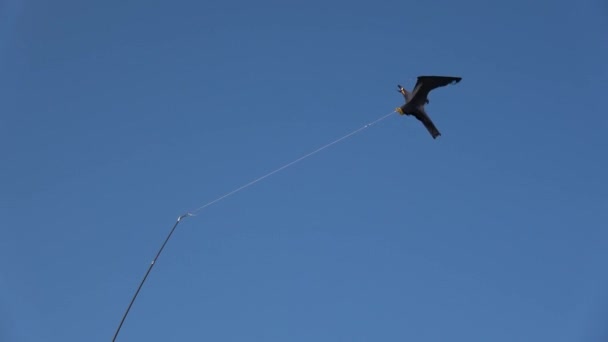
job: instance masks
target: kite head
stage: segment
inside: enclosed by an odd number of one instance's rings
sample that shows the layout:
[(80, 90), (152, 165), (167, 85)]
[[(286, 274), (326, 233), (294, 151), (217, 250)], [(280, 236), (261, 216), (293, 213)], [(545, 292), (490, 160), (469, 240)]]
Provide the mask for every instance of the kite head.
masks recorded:
[(400, 85), (398, 85), (398, 89), (397, 91), (405, 95), (408, 92)]
[(401, 115), (404, 115), (404, 113), (401, 107), (398, 107), (394, 110)]

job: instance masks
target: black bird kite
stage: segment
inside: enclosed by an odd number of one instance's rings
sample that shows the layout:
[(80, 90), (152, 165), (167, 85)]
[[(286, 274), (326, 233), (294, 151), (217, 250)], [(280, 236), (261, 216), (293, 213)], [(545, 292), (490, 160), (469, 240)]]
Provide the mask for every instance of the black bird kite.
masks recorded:
[(433, 76), (419, 76), (412, 92), (409, 92), (400, 85), (398, 85), (399, 92), (404, 96), (406, 103), (400, 107), (396, 108), (396, 111), (401, 115), (412, 115), (422, 122), (434, 139), (441, 135), (440, 133), (426, 112), (424, 106), (429, 103), (428, 96), (429, 92), (436, 88), (445, 86), (449, 84), (454, 84), (461, 81), (461, 77)]

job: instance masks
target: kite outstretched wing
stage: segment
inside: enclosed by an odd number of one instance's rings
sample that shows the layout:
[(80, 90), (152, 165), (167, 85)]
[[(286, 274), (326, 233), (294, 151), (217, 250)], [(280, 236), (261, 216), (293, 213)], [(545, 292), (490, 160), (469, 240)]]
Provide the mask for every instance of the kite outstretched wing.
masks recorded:
[(433, 139), (435, 139), (439, 136), (441, 135), (441, 134), (431, 119), (428, 115), (424, 110), (418, 110), (411, 114), (422, 123), (431, 135)]
[(412, 92), (410, 103), (411, 102), (416, 105), (422, 105), (428, 102), (428, 95), (433, 89), (460, 82), (462, 78), (460, 77), (436, 76), (418, 76), (416, 84)]

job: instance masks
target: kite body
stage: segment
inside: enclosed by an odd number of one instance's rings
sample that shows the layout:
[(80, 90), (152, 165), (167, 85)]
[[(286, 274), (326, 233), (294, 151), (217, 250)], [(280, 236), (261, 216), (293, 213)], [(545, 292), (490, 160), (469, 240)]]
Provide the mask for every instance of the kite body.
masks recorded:
[(428, 95), (433, 89), (451, 84), (457, 83), (461, 81), (461, 77), (435, 76), (419, 76), (412, 92), (409, 92), (400, 85), (398, 85), (399, 91), (404, 97), (405, 101), (405, 104), (395, 110), (401, 115), (412, 115), (424, 125), (434, 139), (435, 139), (442, 134), (440, 133), (426, 112), (424, 106), (429, 103)]

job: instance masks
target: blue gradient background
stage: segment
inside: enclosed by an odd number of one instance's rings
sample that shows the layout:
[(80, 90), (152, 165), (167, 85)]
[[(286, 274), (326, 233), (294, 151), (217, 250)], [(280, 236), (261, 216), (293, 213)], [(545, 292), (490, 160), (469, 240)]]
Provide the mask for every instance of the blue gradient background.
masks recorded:
[(598, 1), (372, 1), (54, 1), (1, 0), (0, 11), (0, 341), (109, 341), (138, 283), (177, 216), (206, 203), (391, 111), (403, 102), (395, 84), (411, 89), (418, 74), (462, 76), (462, 83), (433, 91), (428, 111), (443, 135), (435, 141), (417, 120), (396, 115), (185, 220), (167, 246), (126, 321), (117, 341), (604, 341), (608, 336), (608, 184), (606, 91), (608, 87), (608, 5)]

